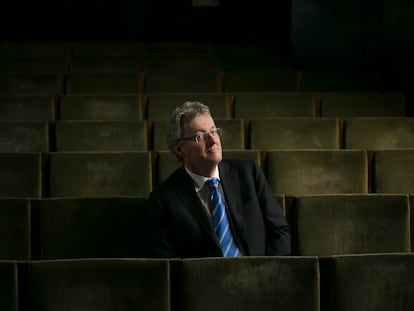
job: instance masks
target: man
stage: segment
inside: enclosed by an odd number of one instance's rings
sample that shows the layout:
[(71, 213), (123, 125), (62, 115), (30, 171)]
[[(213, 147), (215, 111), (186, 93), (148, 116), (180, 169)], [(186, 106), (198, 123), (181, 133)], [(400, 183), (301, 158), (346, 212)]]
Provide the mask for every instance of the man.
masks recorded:
[(282, 210), (270, 188), (260, 167), (254, 161), (222, 159), (222, 150), (220, 138), (221, 129), (217, 128), (207, 106), (199, 102), (187, 102), (175, 110), (170, 119), (167, 130), (167, 143), (170, 150), (184, 165), (175, 171), (151, 193), (149, 198), (151, 219), (151, 256), (167, 258), (175, 257), (184, 258), (238, 256), (290, 255), (290, 231)]

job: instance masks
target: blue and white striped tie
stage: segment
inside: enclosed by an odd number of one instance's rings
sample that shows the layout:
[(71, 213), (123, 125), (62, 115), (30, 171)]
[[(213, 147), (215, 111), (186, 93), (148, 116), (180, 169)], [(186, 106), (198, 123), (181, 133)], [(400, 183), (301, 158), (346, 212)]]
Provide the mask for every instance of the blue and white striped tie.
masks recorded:
[(211, 191), (211, 206), (213, 225), (214, 228), (220, 243), (224, 258), (225, 257), (236, 257), (241, 256), (240, 250), (238, 248), (233, 239), (228, 220), (224, 204), (221, 198), (221, 195), (218, 188), (218, 178), (211, 178), (206, 182), (209, 187)]

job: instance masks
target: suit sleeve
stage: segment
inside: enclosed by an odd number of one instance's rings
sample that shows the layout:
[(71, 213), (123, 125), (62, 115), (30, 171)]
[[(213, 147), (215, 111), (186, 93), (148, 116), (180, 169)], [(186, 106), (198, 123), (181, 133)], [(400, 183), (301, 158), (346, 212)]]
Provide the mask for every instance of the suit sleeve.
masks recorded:
[(291, 239), (289, 226), (288, 224), (282, 208), (271, 190), (263, 171), (255, 162), (254, 165), (255, 186), (265, 225), (266, 235), (266, 255), (272, 256), (291, 255)]

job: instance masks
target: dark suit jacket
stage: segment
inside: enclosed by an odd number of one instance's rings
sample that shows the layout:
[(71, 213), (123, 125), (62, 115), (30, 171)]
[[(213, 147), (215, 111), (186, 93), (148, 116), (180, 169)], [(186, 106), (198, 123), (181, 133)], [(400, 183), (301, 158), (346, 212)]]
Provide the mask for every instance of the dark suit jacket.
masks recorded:
[[(245, 255), (255, 256), (274, 255), (290, 255), (290, 236), (288, 224), (284, 216), (283, 211), (269, 187), (262, 170), (255, 161), (243, 160), (223, 160), (219, 163), (219, 173), (234, 238)], [(151, 252), (152, 257), (176, 258), (222, 257), (222, 253), (210, 219), (195, 190), (193, 181), (182, 166), (174, 172), (150, 194), (149, 200), (150, 204)]]

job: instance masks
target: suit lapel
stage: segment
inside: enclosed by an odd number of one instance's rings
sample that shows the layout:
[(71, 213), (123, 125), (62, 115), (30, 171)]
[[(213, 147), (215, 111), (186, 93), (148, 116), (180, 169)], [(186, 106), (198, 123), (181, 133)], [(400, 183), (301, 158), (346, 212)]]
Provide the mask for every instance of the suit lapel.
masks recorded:
[(239, 178), (237, 171), (230, 166), (227, 162), (222, 161), (219, 165), (220, 178), (225, 196), (227, 207), (231, 216), (230, 216), (237, 234), (247, 251), (247, 246), (245, 232), (245, 227), (242, 210), (243, 208), (243, 204), (241, 200)]
[(181, 174), (177, 180), (181, 180), (175, 184), (175, 190), (177, 195), (180, 199), (185, 207), (194, 218), (199, 224), (216, 243), (219, 248), (220, 246), (216, 234), (212, 226), (211, 221), (208, 214), (200, 200), (194, 188), (193, 180), (191, 178), (186, 172), (183, 166), (178, 173)]

